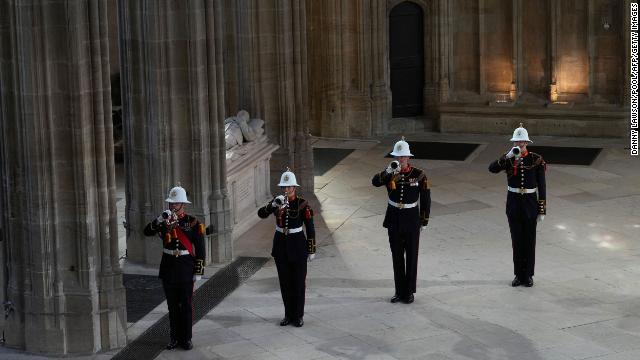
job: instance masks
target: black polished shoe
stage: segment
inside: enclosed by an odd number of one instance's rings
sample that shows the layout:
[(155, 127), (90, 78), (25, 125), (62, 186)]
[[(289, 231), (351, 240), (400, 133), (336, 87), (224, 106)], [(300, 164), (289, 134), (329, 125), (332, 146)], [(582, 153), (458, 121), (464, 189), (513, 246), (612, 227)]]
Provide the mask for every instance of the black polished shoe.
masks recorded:
[(188, 341), (181, 343), (180, 346), (185, 350), (189, 350), (193, 349), (193, 345), (191, 340), (188, 340)]
[(286, 317), (282, 319), (280, 323), (280, 326), (286, 326), (290, 324), (291, 322), (291, 320), (287, 317)]
[(513, 280), (511, 284), (512, 287), (516, 287), (522, 285), (523, 283), (516, 275)]
[(534, 285), (534, 281), (533, 281), (532, 277), (528, 277), (524, 284), (525, 287), (532, 287)]
[(171, 339), (169, 343), (166, 345), (166, 349), (168, 350), (172, 350), (176, 348), (178, 345), (178, 341), (173, 339)]
[(293, 323), (293, 325), (296, 327), (302, 327), (304, 324), (304, 322), (302, 318), (300, 318), (296, 320)]
[(396, 303), (401, 301), (402, 300), (400, 296), (396, 294), (390, 299), (391, 304), (392, 303)]
[(402, 300), (402, 302), (406, 304), (410, 304), (414, 302), (414, 296), (415, 295), (411, 294), (410, 295)]

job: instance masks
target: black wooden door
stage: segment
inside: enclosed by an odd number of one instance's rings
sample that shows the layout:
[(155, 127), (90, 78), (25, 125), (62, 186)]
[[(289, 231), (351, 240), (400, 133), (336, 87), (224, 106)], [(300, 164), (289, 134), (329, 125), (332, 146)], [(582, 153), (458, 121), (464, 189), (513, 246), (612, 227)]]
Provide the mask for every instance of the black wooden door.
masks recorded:
[(419, 5), (412, 2), (406, 1), (399, 4), (392, 9), (389, 20), (390, 66), (390, 83), (392, 94), (392, 117), (401, 117), (422, 115), (423, 109), (424, 68), (423, 21), (423, 12)]

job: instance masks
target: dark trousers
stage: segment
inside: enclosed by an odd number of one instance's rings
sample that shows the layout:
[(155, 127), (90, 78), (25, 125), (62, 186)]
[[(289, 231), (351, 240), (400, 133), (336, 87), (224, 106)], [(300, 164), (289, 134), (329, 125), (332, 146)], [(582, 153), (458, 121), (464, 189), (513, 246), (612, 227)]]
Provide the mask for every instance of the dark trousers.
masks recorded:
[(401, 297), (407, 297), (416, 292), (417, 269), (420, 229), (419, 227), (415, 229), (400, 231), (388, 231), (390, 246), (392, 255), (395, 287), (395, 294)]
[(192, 339), (192, 308), (193, 282), (185, 282), (175, 283), (163, 281), (163, 286), (169, 311), (170, 325), (170, 333), (171, 339), (181, 342), (185, 342)]
[(509, 226), (511, 235), (513, 252), (514, 275), (522, 279), (534, 276), (536, 237), (536, 229), (537, 223), (536, 218), (531, 219), (519, 217), (508, 217)]
[(277, 269), (281, 293), (285, 309), (285, 317), (293, 320), (302, 318), (304, 314), (305, 294), (305, 285), (307, 269), (307, 261), (295, 262), (284, 261), (276, 258), (275, 261)]

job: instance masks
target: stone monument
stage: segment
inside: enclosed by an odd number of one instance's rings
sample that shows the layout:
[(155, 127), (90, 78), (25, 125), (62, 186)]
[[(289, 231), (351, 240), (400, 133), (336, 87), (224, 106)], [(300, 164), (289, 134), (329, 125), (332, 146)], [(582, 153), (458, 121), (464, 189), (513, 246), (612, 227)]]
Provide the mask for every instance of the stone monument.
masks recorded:
[(225, 120), (225, 131), (227, 174), (227, 188), (229, 192), (229, 197), (233, 230), (232, 239), (236, 239), (259, 221), (256, 214), (258, 208), (271, 198), (269, 179), (270, 179), (270, 167), (269, 163), (272, 153), (278, 149), (277, 145), (268, 143), (263, 127), (264, 123), (263, 119), (251, 119), (248, 111), (242, 110), (235, 116), (230, 117)]

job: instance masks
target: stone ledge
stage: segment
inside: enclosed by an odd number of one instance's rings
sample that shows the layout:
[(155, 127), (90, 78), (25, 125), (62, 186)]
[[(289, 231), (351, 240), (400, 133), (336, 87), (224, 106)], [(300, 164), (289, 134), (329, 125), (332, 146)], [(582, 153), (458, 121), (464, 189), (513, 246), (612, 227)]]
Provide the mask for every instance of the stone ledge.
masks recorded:
[(603, 137), (622, 138), (628, 135), (628, 109), (621, 107), (572, 106), (565, 109), (561, 106), (546, 107), (517, 105), (512, 107), (506, 107), (450, 104), (439, 107), (440, 117), (438, 121), (438, 129), (444, 133), (510, 133), (522, 122), (532, 136), (541, 135), (588, 137)]

